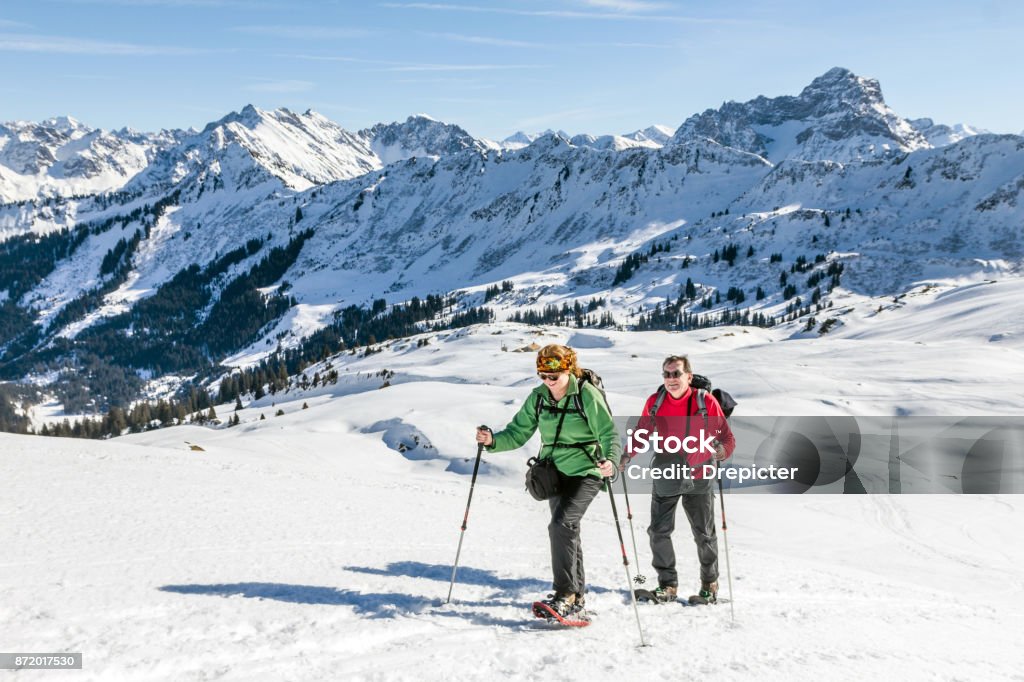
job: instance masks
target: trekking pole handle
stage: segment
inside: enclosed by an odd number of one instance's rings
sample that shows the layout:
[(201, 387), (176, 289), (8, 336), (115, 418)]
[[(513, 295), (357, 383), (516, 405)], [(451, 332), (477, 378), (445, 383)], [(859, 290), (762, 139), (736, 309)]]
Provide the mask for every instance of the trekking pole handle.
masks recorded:
[(606, 458), (601, 458), (595, 462), (599, 469), (603, 464), (607, 463), (611, 465), (612, 469), (612, 474), (608, 476), (604, 476), (602, 471), (602, 476), (609, 486), (610, 487), (611, 483), (617, 480), (618, 474), (617, 468), (612, 461)]

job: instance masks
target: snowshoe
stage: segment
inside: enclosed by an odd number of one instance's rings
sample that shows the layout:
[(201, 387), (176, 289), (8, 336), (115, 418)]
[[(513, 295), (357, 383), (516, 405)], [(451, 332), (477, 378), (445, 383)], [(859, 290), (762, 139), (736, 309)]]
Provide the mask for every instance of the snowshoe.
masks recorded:
[(688, 598), (689, 605), (709, 605), (716, 604), (717, 600), (718, 585), (717, 581), (711, 582), (702, 582), (698, 594), (692, 595)]
[(677, 597), (677, 588), (674, 586), (660, 586), (654, 590), (638, 589), (634, 590), (634, 594), (637, 600), (640, 601), (655, 603), (665, 603), (675, 601)]
[(564, 626), (582, 627), (590, 624), (590, 619), (583, 611), (582, 603), (577, 603), (577, 595), (570, 593), (568, 594), (557, 594), (549, 595), (547, 599), (539, 601), (533, 603), (532, 608), (533, 614), (538, 618), (556, 621)]

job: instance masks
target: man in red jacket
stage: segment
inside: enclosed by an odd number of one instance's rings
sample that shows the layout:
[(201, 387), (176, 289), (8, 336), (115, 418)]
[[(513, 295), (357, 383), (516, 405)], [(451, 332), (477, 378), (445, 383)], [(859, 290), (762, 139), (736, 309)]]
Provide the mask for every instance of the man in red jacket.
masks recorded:
[(654, 458), (651, 467), (662, 472), (674, 471), (676, 475), (654, 478), (651, 507), (651, 521), (648, 531), (653, 557), (652, 565), (658, 573), (659, 587), (653, 591), (658, 602), (674, 601), (677, 597), (678, 583), (675, 554), (671, 538), (675, 525), (676, 508), (680, 499), (690, 525), (700, 564), (701, 587), (698, 594), (690, 596), (690, 604), (709, 604), (717, 602), (718, 550), (714, 514), (714, 492), (711, 480), (703, 474), (718, 470), (706, 465), (729, 458), (735, 447), (735, 440), (719, 402), (708, 392), (690, 387), (692, 370), (688, 357), (674, 355), (665, 359), (662, 367), (663, 387), (647, 399), (640, 421), (630, 437), (629, 446), (621, 461), (620, 469), (625, 467), (631, 457), (654, 450)]

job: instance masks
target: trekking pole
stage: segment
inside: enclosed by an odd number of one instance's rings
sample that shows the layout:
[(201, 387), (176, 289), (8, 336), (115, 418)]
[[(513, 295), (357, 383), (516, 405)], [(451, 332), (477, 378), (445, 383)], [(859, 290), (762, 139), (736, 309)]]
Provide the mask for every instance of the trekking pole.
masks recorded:
[[(450, 603), (452, 592), (454, 585), (463, 539), (467, 526), (469, 511), (482, 454), (484, 444), (479, 442), (472, 476), (470, 489), (465, 512), (461, 528), (455, 561), (453, 565), (448, 596), (445, 603)], [(481, 426), (480, 429), (491, 430), (485, 426)]]
[(648, 646), (645, 640), (640, 620), (636, 597), (632, 584), (629, 567), (628, 556), (625, 547), (618, 516), (611, 483), (609, 479), (605, 477), (605, 487), (608, 492), (621, 551), (623, 563), (627, 580), (627, 588), (631, 598), (640, 636), (641, 646), (645, 647)]
[(720, 497), (720, 504), (722, 516), (722, 527), (725, 551), (729, 592), (729, 600), (732, 622), (735, 623), (734, 603), (730, 560), (727, 530), (727, 525), (724, 504), (724, 492), (721, 478), (718, 474), (718, 465), (716, 461), (715, 470), (715, 475), (718, 480), (718, 484)]
[(633, 517), (629, 500), (627, 487), (625, 477), (625, 472), (621, 472), (623, 477), (621, 477), (624, 497), (627, 510), (627, 518), (634, 552), (634, 556), (638, 573), (632, 580), (638, 584), (642, 584), (646, 582), (646, 577), (639, 573), (639, 563), (637, 547), (635, 539), (635, 534), (632, 521)]

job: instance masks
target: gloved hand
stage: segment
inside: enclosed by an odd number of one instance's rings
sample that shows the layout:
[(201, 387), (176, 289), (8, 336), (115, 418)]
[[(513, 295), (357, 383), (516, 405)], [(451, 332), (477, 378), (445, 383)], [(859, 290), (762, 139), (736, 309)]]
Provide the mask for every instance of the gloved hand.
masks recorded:
[(624, 453), (619, 460), (619, 464), (618, 468), (620, 472), (624, 471), (631, 461), (632, 457), (628, 454)]
[(721, 442), (716, 439), (713, 443), (716, 452), (712, 455), (713, 459), (717, 462), (723, 461), (726, 457), (726, 450), (724, 446)]

